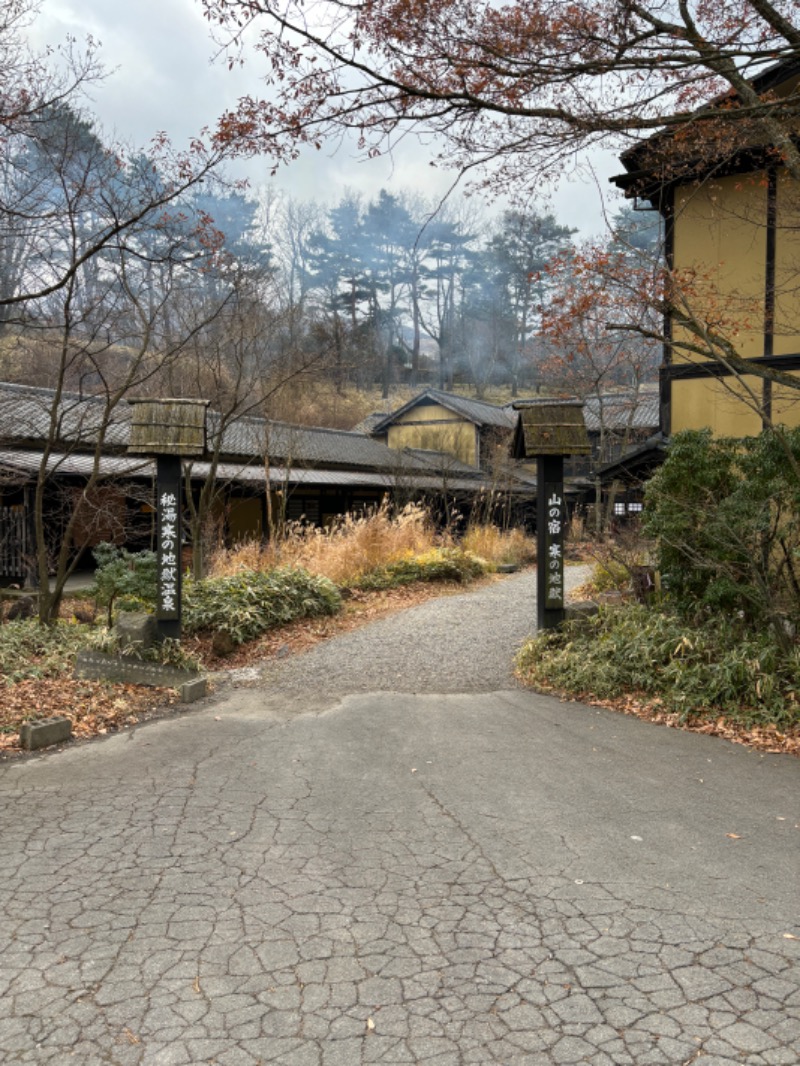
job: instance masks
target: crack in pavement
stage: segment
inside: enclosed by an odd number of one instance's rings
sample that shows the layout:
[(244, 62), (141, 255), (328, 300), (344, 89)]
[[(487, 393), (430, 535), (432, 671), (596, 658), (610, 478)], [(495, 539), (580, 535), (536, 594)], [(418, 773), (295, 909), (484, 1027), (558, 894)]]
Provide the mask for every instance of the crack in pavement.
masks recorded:
[[(3, 1062), (130, 1066), (431, 1064), (435, 1066), (677, 1066), (795, 1066), (800, 1060), (800, 943), (797, 922), (797, 762), (511, 688), (483, 692), (474, 662), (467, 692), (319, 691), (330, 654), (346, 655), (349, 643), (337, 645), (301, 670), (316, 681), (303, 699), (284, 685), (227, 692), (194, 715), (141, 728), (134, 746), (123, 736), (0, 768), (3, 924), (0, 928), (0, 1058)], [(469, 597), (451, 597), (453, 632), (476, 605)]]

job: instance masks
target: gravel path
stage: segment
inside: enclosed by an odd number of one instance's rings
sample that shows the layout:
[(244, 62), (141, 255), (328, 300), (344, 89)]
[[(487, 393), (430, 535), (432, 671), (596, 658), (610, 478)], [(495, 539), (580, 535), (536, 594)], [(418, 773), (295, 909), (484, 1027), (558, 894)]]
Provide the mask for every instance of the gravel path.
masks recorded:
[[(536, 627), (536, 572), (531, 570), (463, 594), (442, 597), (396, 614), (323, 643), (305, 653), (264, 667), (260, 675), (273, 692), (338, 697), (353, 693), (387, 691), (406, 693), (460, 693), (497, 691), (516, 687), (512, 663), (515, 652)], [(589, 567), (577, 566), (566, 569), (568, 591), (587, 580)]]

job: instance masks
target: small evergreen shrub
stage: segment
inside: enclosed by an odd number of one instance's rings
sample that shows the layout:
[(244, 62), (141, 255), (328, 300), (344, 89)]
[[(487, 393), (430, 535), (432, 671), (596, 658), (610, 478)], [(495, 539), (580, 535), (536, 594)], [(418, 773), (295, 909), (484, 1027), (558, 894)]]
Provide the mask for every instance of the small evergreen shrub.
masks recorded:
[(800, 430), (781, 427), (744, 439), (714, 439), (709, 430), (681, 432), (673, 438), (667, 460), (646, 486), (645, 533), (657, 539), (657, 563), (676, 609), (690, 617), (737, 616), (754, 633), (770, 626), (772, 639), (788, 652), (800, 622)]
[(336, 613), (341, 605), (341, 596), (335, 585), (326, 578), (313, 575), (302, 569), (277, 568), (270, 571), (243, 570), (230, 576), (204, 579), (200, 581), (185, 580), (183, 594), (183, 626), (187, 633), (206, 631), (223, 632), (237, 645), (256, 638), (271, 628), (290, 622), (298, 618)]
[(631, 582), (631, 574), (629, 568), (619, 561), (608, 558), (596, 564), (593, 569), (591, 583), (597, 592), (623, 592), (630, 588)]
[(144, 609), (153, 611), (157, 596), (157, 554), (150, 551), (132, 552), (109, 543), (101, 543), (92, 551), (97, 565), (93, 584), (87, 593), (95, 599), (98, 606), (107, 608), (109, 628), (113, 623), (113, 613), (115, 605), (129, 610)]

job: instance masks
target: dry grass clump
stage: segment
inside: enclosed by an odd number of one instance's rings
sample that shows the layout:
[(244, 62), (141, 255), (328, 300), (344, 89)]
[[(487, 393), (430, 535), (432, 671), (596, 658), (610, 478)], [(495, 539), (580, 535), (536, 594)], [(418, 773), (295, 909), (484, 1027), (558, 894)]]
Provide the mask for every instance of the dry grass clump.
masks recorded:
[(517, 528), (504, 531), (491, 524), (470, 525), (462, 540), (462, 547), (467, 551), (482, 558), (491, 564), (510, 564), (523, 565), (536, 560), (536, 541), (521, 529)]
[(378, 411), (387, 413), (400, 407), (414, 396), (414, 390), (401, 386), (395, 386), (389, 399), (383, 399), (380, 389), (361, 390), (348, 386), (340, 390), (331, 388), (329, 374), (322, 372), (318, 375), (310, 374), (295, 378), (274, 393), (270, 401), (269, 417), (292, 423), (350, 430), (369, 414)]
[(378, 508), (360, 516), (349, 515), (325, 530), (294, 524), (283, 539), (262, 545), (255, 541), (247, 542), (234, 549), (217, 552), (212, 560), (211, 572), (214, 577), (230, 575), (243, 569), (268, 570), (276, 566), (297, 566), (326, 577), (341, 586), (349, 586), (355, 583), (366, 573), (407, 556), (425, 552), (440, 542), (427, 511), (419, 505), (411, 504), (394, 515), (386, 502)]
[[(365, 575), (437, 549), (453, 547), (452, 537), (448, 534), (437, 533), (427, 510), (418, 504), (410, 504), (397, 514), (385, 502), (376, 509), (361, 515), (348, 515), (325, 530), (293, 523), (284, 538), (263, 545), (256, 541), (245, 542), (233, 549), (217, 551), (211, 562), (210, 573), (212, 577), (230, 576), (244, 570), (266, 571), (278, 567), (301, 567), (312, 573), (326, 577), (341, 587), (352, 587), (360, 583)], [(491, 566), (503, 563), (526, 564), (535, 559), (536, 542), (519, 529), (503, 531), (492, 525), (473, 525), (467, 531), (460, 545), (465, 552), (484, 560)]]
[(257, 538), (239, 542), (232, 548), (217, 547), (207, 560), (207, 572), (209, 577), (215, 578), (232, 576), (242, 571), (265, 571), (277, 565), (272, 544), (262, 544)]

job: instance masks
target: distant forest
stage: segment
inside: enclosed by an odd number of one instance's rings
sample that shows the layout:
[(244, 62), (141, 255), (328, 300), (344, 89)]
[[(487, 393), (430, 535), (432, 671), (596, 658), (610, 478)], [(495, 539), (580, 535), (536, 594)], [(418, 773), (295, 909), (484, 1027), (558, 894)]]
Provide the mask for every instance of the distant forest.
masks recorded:
[[(8, 138), (0, 175), (0, 379), (14, 382), (108, 394), (117, 390), (204, 397), (221, 409), (327, 423), (346, 420), (351, 408), (318, 400), (358, 392), (388, 400), (394, 391), (431, 384), (487, 397), (547, 391), (591, 392), (639, 385), (654, 375), (659, 350), (635, 332), (613, 333), (606, 325), (621, 307), (630, 318), (632, 295), (624, 281), (658, 253), (658, 216), (624, 207), (613, 217), (607, 242), (590, 250), (595, 261), (614, 263), (613, 270), (590, 278), (584, 267), (589, 254), (566, 222), (533, 207), (489, 213), (474, 200), (455, 197), (436, 205), (415, 194), (382, 190), (373, 200), (347, 193), (335, 203), (300, 201), (267, 188), (255, 194), (235, 187), (214, 170), (175, 192), (161, 160), (142, 155), (125, 160), (104, 144), (91, 121), (67, 106), (54, 104), (37, 117), (36, 131)], [(310, 411), (302, 398), (315, 395)]]

